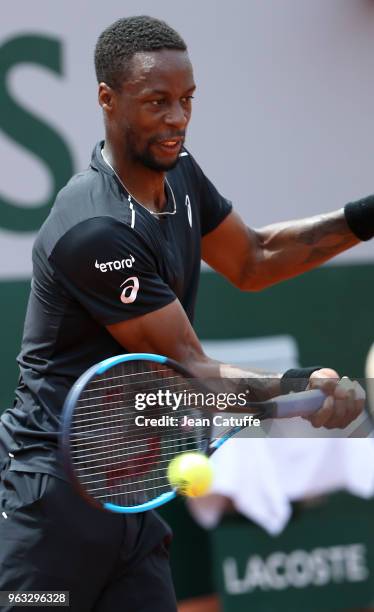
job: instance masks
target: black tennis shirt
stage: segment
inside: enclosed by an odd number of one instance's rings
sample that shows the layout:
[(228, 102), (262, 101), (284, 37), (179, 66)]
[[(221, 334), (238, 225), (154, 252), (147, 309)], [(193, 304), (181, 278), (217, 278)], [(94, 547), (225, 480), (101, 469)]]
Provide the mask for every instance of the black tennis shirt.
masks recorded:
[(33, 249), (33, 275), (21, 350), (18, 359), (20, 375), (14, 406), (3, 413), (0, 426), (0, 456), (13, 455), (10, 470), (41, 472), (63, 477), (58, 458), (58, 438), (59, 422), (64, 400), (73, 383), (87, 368), (103, 359), (126, 351), (104, 327), (157, 310), (178, 298), (192, 324), (200, 272), (201, 237), (216, 228), (231, 211), (231, 204), (221, 196), (186, 150), (182, 151), (178, 165), (168, 173), (166, 212), (173, 212), (175, 198), (176, 214), (154, 216), (126, 192), (111, 169), (101, 156), (102, 141), (94, 149), (90, 166), (87, 170), (74, 176), (59, 193), (48, 217), (40, 230)]

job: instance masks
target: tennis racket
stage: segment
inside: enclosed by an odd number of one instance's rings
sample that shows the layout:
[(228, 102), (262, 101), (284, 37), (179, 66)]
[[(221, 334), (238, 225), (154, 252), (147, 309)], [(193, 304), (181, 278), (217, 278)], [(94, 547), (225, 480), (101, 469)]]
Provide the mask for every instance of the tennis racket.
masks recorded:
[[(246, 427), (248, 422), (221, 430), (218, 437), (213, 436), (211, 412), (218, 413), (217, 408), (207, 408), (204, 401), (208, 390), (201, 381), (176, 362), (163, 356), (148, 354), (126, 354), (107, 359), (93, 366), (78, 379), (68, 395), (63, 409), (61, 443), (64, 466), (73, 484), (80, 494), (93, 504), (114, 512), (131, 513), (153, 509), (173, 499), (177, 493), (168, 483), (167, 470), (170, 462), (180, 453), (198, 451), (210, 456), (230, 438)], [(222, 413), (230, 412), (251, 415), (259, 419), (301, 416), (313, 413), (322, 405), (325, 396), (319, 389), (277, 397), (265, 402), (246, 402), (244, 406), (227, 407)], [(177, 410), (165, 405), (167, 397), (180, 397)], [(145, 397), (150, 402), (143, 411)]]

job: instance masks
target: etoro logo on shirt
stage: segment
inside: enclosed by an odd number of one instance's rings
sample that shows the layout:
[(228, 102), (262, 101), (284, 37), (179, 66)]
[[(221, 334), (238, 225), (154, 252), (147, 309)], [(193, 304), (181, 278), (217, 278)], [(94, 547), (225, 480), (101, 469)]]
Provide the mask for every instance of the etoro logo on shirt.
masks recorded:
[(125, 259), (105, 262), (106, 263), (99, 263), (96, 259), (95, 264), (95, 268), (99, 269), (100, 272), (104, 272), (123, 269), (126, 268), (131, 268), (136, 259), (132, 255), (131, 254), (130, 257)]

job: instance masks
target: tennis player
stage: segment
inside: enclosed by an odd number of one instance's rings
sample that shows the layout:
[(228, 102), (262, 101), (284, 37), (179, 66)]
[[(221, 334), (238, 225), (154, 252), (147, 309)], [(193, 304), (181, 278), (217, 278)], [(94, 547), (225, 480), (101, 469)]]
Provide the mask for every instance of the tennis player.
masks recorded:
[[(272, 225), (255, 231), (245, 225), (228, 200), (217, 191), (184, 145), (196, 83), (184, 40), (164, 22), (143, 16), (117, 20), (100, 35), (95, 53), (99, 103), (104, 115), (105, 140), (95, 146), (89, 168), (71, 179), (58, 195), (50, 214), (39, 233), (33, 252), (33, 279), (19, 358), (20, 376), (14, 406), (2, 415), (0, 430), (0, 591), (70, 591), (70, 609), (76, 611), (174, 612), (177, 608), (167, 559), (171, 530), (154, 512), (122, 517), (95, 509), (74, 494), (59, 463), (58, 444), (59, 417), (66, 394), (79, 375), (95, 362), (126, 351), (159, 353), (174, 358), (201, 376), (220, 375), (244, 379), (258, 378), (261, 383), (255, 391), (262, 398), (308, 386), (324, 388), (328, 396), (322, 408), (310, 419), (315, 426), (344, 427), (358, 415), (363, 404), (339, 388), (339, 376), (333, 369), (314, 367), (283, 373), (270, 378), (214, 362), (205, 355), (192, 327), (201, 258), (242, 291), (257, 291), (318, 266), (339, 253), (374, 235), (374, 197), (347, 205), (344, 209), (307, 219)], [(10, 603), (3, 611), (18, 609)]]

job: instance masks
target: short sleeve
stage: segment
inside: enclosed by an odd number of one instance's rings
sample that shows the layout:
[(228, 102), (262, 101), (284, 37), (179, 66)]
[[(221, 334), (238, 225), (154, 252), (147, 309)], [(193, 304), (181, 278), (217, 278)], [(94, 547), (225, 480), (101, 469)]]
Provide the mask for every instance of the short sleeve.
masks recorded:
[(200, 204), (201, 236), (203, 236), (216, 228), (228, 215), (232, 210), (232, 202), (221, 195), (213, 184), (205, 175), (191, 155), (190, 159), (193, 166), (199, 184)]
[(110, 217), (96, 217), (82, 222), (70, 229), (56, 244), (50, 256), (50, 262), (59, 281), (67, 292), (71, 295), (101, 324), (107, 325), (131, 319), (163, 307), (175, 300), (175, 294), (159, 275), (157, 268), (157, 259), (144, 239), (128, 226)]

